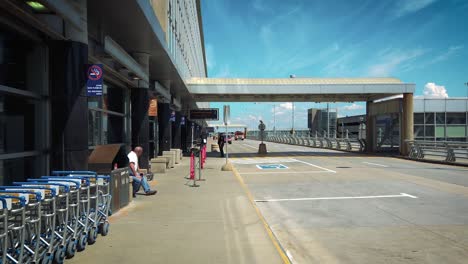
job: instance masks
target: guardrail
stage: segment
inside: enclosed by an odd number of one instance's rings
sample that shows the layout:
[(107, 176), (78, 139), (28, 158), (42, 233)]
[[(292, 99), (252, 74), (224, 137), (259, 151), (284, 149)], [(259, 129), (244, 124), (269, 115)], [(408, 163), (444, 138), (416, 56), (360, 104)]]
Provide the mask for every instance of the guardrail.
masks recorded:
[(464, 142), (442, 141), (421, 141), (414, 140), (410, 141), (406, 141), (409, 147), (410, 151), (408, 156), (410, 159), (421, 160), (427, 159), (430, 160), (436, 160), (443, 161), (449, 163), (461, 163), (468, 164), (468, 143)]
[[(304, 146), (319, 148), (324, 148), (340, 150), (349, 151), (357, 151), (362, 152), (365, 150), (366, 144), (365, 140), (361, 139), (351, 138), (336, 138), (314, 137), (304, 137), (290, 136), (280, 135), (282, 136), (274, 135), (269, 135), (265, 137), (264, 141), (279, 143)], [(258, 140), (258, 136), (248, 136), (247, 138), (251, 139)]]

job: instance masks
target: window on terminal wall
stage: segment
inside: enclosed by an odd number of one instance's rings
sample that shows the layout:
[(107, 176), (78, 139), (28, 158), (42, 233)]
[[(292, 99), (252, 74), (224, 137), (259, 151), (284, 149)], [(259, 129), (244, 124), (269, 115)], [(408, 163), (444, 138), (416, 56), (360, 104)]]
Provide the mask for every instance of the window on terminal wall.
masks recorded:
[(424, 126), (420, 125), (415, 125), (414, 128), (414, 137), (416, 138), (420, 138), (424, 137)]
[(107, 83), (104, 83), (103, 88), (103, 96), (88, 97), (88, 144), (90, 147), (98, 145), (121, 143), (127, 143), (127, 132), (126, 111), (128, 111), (127, 102), (127, 95), (126, 90), (118, 87), (115, 87)]
[(436, 113), (436, 124), (440, 125), (444, 125), (445, 123), (445, 113)]
[(434, 120), (435, 116), (434, 113), (430, 113), (426, 112), (425, 115), (425, 124), (430, 124), (430, 125), (434, 124), (435, 120), (435, 118)]
[(466, 113), (447, 113), (447, 124), (466, 124)]
[(415, 113), (414, 116), (414, 124), (424, 124), (424, 113)]
[(434, 125), (426, 125), (425, 128), (425, 137), (433, 137), (435, 136), (435, 132)]

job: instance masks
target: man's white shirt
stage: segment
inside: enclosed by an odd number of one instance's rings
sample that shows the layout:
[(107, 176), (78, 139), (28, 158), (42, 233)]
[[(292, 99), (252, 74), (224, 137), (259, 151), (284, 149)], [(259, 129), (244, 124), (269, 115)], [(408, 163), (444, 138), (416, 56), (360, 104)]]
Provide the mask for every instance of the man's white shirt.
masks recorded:
[(134, 163), (135, 167), (135, 171), (138, 172), (138, 167), (139, 169), (138, 162), (138, 158), (137, 154), (133, 151), (131, 151), (127, 156), (129, 160), (130, 163)]

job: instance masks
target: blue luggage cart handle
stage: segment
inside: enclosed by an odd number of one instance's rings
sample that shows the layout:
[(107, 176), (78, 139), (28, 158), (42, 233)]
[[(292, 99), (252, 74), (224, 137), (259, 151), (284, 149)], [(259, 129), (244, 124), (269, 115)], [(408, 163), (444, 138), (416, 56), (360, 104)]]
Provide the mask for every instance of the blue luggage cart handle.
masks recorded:
[(54, 180), (55, 179), (77, 179), (81, 180), (85, 182), (86, 186), (89, 186), (90, 184), (90, 182), (89, 177), (83, 176), (41, 176), (42, 179)]
[[(30, 179), (28, 179), (28, 181), (31, 180), (31, 181), (42, 182), (46, 183), (50, 181), (64, 182), (68, 182), (74, 184), (78, 189), (80, 186), (80, 184), (75, 181), (74, 181), (70, 179), (63, 178), (54, 176), (55, 177), (48, 178)], [(42, 176), (45, 177), (47, 176)]]
[(68, 171), (52, 171), (52, 175), (58, 176), (59, 175), (68, 176), (66, 175), (74, 174), (78, 174), (93, 175), (97, 175), (97, 173), (93, 171), (77, 171), (72, 170)]
[(18, 185), (27, 185), (31, 184), (44, 185), (50, 185), (64, 187), (66, 193), (70, 192), (69, 191), (69, 186), (65, 184), (55, 183), (42, 182), (38, 181), (34, 181), (34, 179), (28, 179), (28, 181), (26, 182), (13, 182), (13, 184)]
[[(28, 189), (32, 189), (49, 190), (54, 198), (56, 195), (56, 190), (52, 188), (45, 187), (39, 186), (24, 186), (17, 184), (15, 185), (9, 187), (11, 188), (15, 188)], [(13, 184), (15, 184), (14, 182)]]
[(3, 208), (6, 208), (6, 199), (8, 199), (19, 200), (21, 208), (22, 206), (23, 208), (26, 204), (26, 201), (24, 197), (13, 196), (9, 195), (0, 195), (0, 199), (2, 202)]
[[(14, 191), (6, 189), (7, 188), (11, 188), (16, 186), (0, 186), (0, 193), (15, 193), (30, 194), (35, 195), (35, 197), (37, 201), (41, 201), (42, 200), (42, 196), (41, 193), (38, 192), (18, 190), (14, 190)], [(14, 189), (19, 189), (17, 188), (16, 188)], [(30, 187), (29, 189), (31, 189)]]

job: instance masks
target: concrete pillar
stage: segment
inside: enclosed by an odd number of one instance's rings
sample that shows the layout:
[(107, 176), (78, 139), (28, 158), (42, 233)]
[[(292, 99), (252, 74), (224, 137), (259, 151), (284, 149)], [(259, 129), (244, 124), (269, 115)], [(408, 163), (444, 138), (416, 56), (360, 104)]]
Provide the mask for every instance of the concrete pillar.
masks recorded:
[(181, 116), (180, 112), (176, 112), (176, 117), (175, 122), (171, 122), (172, 124), (172, 148), (180, 149), (181, 147), (181, 124), (180, 126), (181, 120)]
[(405, 142), (405, 140), (414, 140), (414, 123), (413, 116), (414, 112), (413, 97), (413, 93), (405, 93), (403, 96), (403, 106), (401, 134), (400, 151), (400, 155), (409, 155), (409, 150), (408, 146)]
[(180, 137), (181, 141), (181, 147), (182, 151), (186, 151), (188, 147), (187, 144), (187, 135), (190, 135), (189, 127), (189, 123), (188, 122), (187, 117), (181, 115), (181, 119), (183, 117), (185, 118), (185, 122), (183, 125), (181, 122), (181, 133)]
[(373, 104), (373, 102), (371, 101), (367, 101), (366, 104), (366, 144), (367, 142), (366, 148), (366, 152), (374, 152), (375, 150), (376, 137), (375, 132), (375, 116), (371, 115), (371, 113), (370, 109)]
[(132, 148), (139, 146), (143, 147), (144, 150), (142, 155), (139, 160), (139, 164), (140, 168), (148, 168), (149, 152), (149, 121), (147, 112), (149, 105), (149, 96), (147, 88), (131, 88), (131, 128)]
[(163, 150), (164, 151), (169, 151), (171, 148), (172, 141), (171, 136), (172, 138), (172, 125), (170, 121), (170, 118), (172, 110), (170, 108), (170, 104), (168, 103), (158, 103), (158, 112), (159, 134), (159, 151), (158, 155), (162, 155)]
[[(149, 119), (148, 115), (149, 99), (149, 84), (142, 80), (137, 80), (138, 88), (132, 88), (130, 92), (131, 104), (131, 128), (132, 148), (136, 146), (141, 146), (144, 150), (142, 155), (139, 160), (139, 164), (140, 168), (149, 168)], [(133, 53), (133, 57), (142, 67), (147, 74), (149, 74), (149, 63), (150, 55), (145, 53)]]
[(51, 170), (86, 170), (88, 159), (88, 109), (86, 91), (85, 66), (88, 62), (88, 49), (87, 16), (86, 1), (79, 1), (77, 4), (81, 17), (80, 30), (65, 20), (64, 26), (64, 32), (67, 32), (67, 40), (51, 40), (49, 46), (49, 66), (50, 74), (51, 114)]

